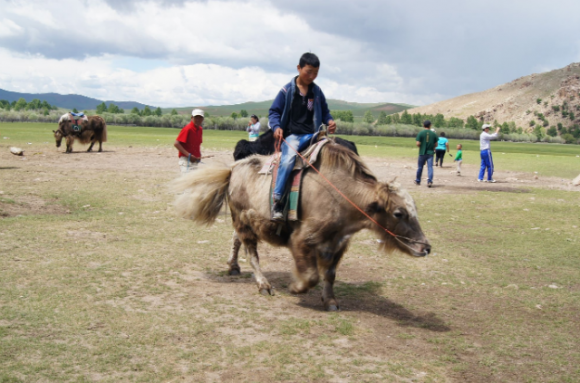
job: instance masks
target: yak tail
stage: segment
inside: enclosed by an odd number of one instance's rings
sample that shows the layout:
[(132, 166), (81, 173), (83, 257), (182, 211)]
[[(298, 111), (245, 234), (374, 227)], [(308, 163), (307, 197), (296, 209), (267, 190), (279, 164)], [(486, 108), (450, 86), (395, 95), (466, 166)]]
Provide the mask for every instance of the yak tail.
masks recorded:
[(101, 137), (101, 142), (107, 142), (107, 127), (106, 123), (103, 118), (103, 129)]
[(206, 166), (200, 167), (185, 175), (177, 179), (170, 184), (171, 191), (180, 194), (175, 198), (174, 206), (176, 213), (180, 216), (201, 224), (210, 224), (214, 222), (218, 215), (223, 205), (227, 195), (231, 172), (231, 167), (224, 165), (219, 166)]

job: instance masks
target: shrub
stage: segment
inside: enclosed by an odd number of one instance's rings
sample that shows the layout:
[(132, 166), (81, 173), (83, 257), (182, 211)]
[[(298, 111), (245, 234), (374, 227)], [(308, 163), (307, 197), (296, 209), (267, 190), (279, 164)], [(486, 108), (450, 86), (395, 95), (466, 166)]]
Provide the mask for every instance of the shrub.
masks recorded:
[(385, 112), (383, 111), (381, 111), (378, 118), (377, 123), (377, 125), (384, 125), (386, 124), (387, 116)]
[(536, 125), (536, 124), (535, 120), (531, 120), (529, 123), (530, 127), (532, 127)]
[(555, 126), (551, 126), (547, 131), (547, 135), (552, 137), (556, 137), (558, 134), (558, 132)]
[(369, 123), (369, 124), (374, 122), (374, 118), (370, 110), (367, 110), (364, 115), (363, 120), (364, 122)]
[(564, 143), (570, 144), (574, 143), (576, 140), (573, 135), (567, 133), (561, 136), (561, 138), (566, 142)]
[(331, 115), (333, 116), (335, 120), (340, 120), (344, 122), (354, 122), (354, 119), (353, 112), (349, 110), (337, 110), (335, 111), (331, 111)]
[(536, 102), (538, 103), (536, 104), (541, 104), (542, 100), (541, 98), (537, 98)]
[(559, 112), (560, 110), (560, 106), (558, 105), (553, 105), (552, 108), (554, 112)]

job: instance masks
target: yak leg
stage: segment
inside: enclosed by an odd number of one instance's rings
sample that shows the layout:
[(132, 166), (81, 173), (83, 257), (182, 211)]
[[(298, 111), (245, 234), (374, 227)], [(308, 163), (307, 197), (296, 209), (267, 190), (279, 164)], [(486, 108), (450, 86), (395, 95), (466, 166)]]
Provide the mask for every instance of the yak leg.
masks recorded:
[(97, 140), (92, 140), (90, 145), (88, 149), (87, 148), (87, 152), (91, 152), (94, 144), (96, 141)]
[(233, 233), (231, 254), (228, 262), (229, 268), (228, 275), (240, 275), (240, 267), (238, 263), (238, 256), (239, 250), (242, 244), (242, 243), (237, 234), (235, 230)]
[(319, 275), (317, 263), (317, 256), (315, 250), (303, 243), (298, 246), (293, 246), (292, 253), (295, 263), (295, 280), (290, 287), (290, 292), (294, 294), (302, 294), (308, 292), (309, 289), (317, 285), (319, 281)]
[(74, 138), (72, 138), (69, 136), (67, 136), (66, 140), (66, 144), (67, 148), (66, 149), (66, 153), (72, 153), (73, 149)]
[(250, 255), (250, 262), (252, 267), (254, 271), (256, 281), (258, 285), (259, 292), (263, 295), (275, 295), (270, 284), (266, 278), (262, 273), (259, 263), (259, 256), (257, 250), (257, 241), (244, 241), (244, 245), (249, 253)]
[(102, 141), (103, 140), (99, 139), (99, 148), (98, 152), (102, 152)]
[(336, 270), (341, 259), (346, 249), (344, 248), (334, 255), (328, 267), (324, 273), (324, 285), (321, 299), (325, 307), (329, 311), (337, 311), (339, 307), (338, 303), (334, 295), (333, 287), (335, 280), (336, 274)]

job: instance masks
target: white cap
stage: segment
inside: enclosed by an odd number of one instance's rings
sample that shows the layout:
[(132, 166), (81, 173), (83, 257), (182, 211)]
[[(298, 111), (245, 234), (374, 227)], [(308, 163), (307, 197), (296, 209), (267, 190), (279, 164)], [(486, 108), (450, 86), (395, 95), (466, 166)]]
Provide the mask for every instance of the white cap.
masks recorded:
[(204, 117), (204, 111), (201, 109), (194, 109), (192, 112), (192, 116), (199, 116)]
[(482, 130), (485, 130), (487, 128), (491, 128), (491, 125), (489, 124), (485, 124), (482, 126)]

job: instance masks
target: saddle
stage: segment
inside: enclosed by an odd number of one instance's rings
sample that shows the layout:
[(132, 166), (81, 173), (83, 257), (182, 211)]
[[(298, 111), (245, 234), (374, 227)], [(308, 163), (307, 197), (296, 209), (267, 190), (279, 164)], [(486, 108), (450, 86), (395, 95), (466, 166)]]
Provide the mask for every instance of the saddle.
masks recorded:
[[(297, 156), (293, 170), (290, 174), (285, 193), (281, 198), (285, 206), (284, 211), (285, 220), (294, 221), (298, 221), (298, 208), (300, 196), (301, 182), (306, 170), (316, 161), (322, 147), (331, 141), (325, 136), (318, 141), (299, 154), (303, 157)], [(269, 159), (259, 172), (259, 174), (272, 174), (271, 188), (270, 193), (270, 207), (273, 203), (272, 192), (274, 190), (277, 176), (277, 168), (276, 164), (280, 161), (281, 153), (276, 153)]]
[(71, 121), (71, 125), (72, 129), (75, 134), (80, 135), (82, 131), (82, 123), (89, 120), (88, 119), (84, 113), (79, 113), (69, 112), (69, 120)]

